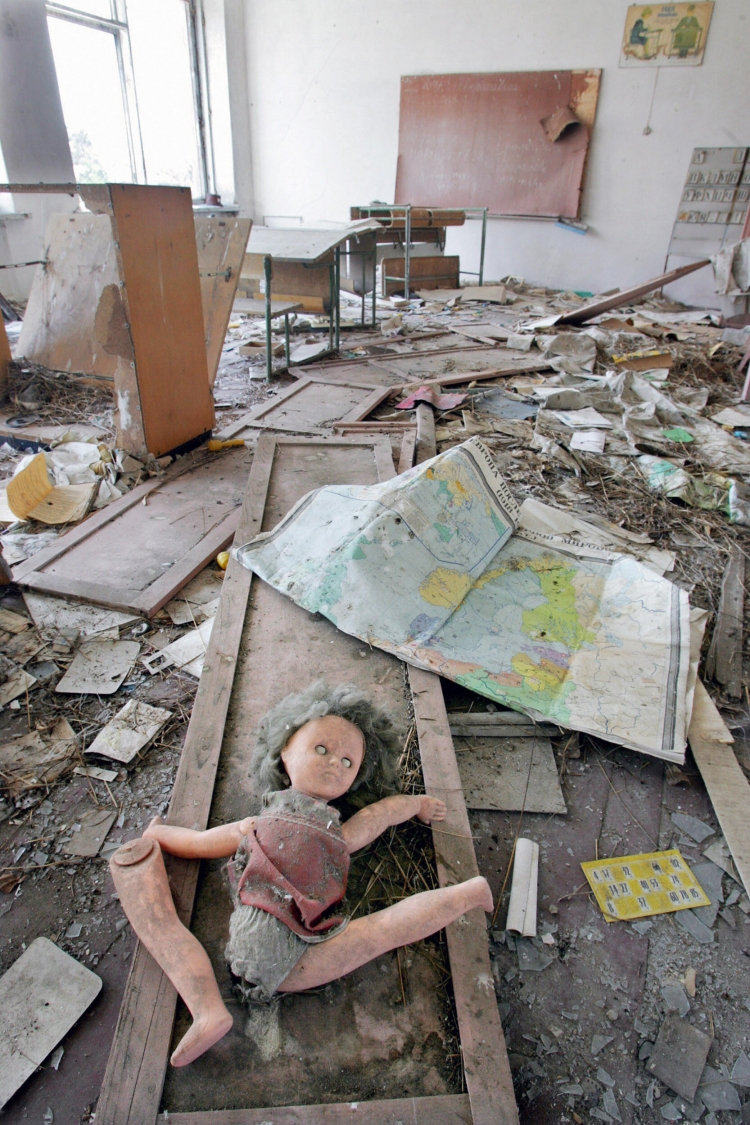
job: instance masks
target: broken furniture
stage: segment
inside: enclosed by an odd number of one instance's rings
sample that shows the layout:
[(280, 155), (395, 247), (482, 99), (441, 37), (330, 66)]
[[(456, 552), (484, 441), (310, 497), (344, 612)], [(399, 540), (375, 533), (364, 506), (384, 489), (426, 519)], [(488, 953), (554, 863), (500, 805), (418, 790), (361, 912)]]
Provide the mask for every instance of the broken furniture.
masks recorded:
[[(17, 351), (56, 370), (81, 371), (111, 379), (117, 408), (118, 446), (137, 456), (162, 455), (198, 442), (213, 430), (214, 420), (206, 346), (217, 364), (233, 300), (237, 266), (225, 265), (227, 256), (241, 257), (247, 220), (235, 220), (226, 240), (205, 229), (198, 237), (210, 268), (203, 271), (205, 296), (212, 299), (205, 322), (191, 193), (187, 188), (134, 185), (2, 185), (4, 191), (63, 191), (80, 196), (95, 215), (55, 216), (43, 268), (38, 274)], [(47, 338), (49, 312), (58, 304), (53, 339)], [(90, 323), (91, 309), (96, 309), (91, 332), (82, 332), (82, 323)]]
[[(284, 347), (287, 370), (290, 364), (290, 326), (289, 317), (291, 313), (295, 313), (303, 307), (302, 302), (288, 301), (266, 301), (253, 298), (241, 298), (235, 298), (233, 309), (234, 313), (246, 316), (260, 316), (267, 317), (270, 322), (283, 316), (285, 342)], [(246, 354), (243, 348), (239, 354)], [(266, 339), (266, 348), (269, 343)]]
[(360, 422), (391, 393), (391, 388), (353, 379), (334, 381), (319, 377), (306, 378), (299, 380), (285, 391), (263, 402), (224, 428), (217, 437), (223, 440), (240, 438), (262, 429), (323, 435), (327, 426)]
[[(271, 337), (272, 291), (278, 300), (300, 304), (304, 310), (329, 316), (329, 351), (338, 351), (340, 336), (340, 253), (342, 244), (351, 241), (357, 242), (364, 233), (378, 228), (374, 220), (363, 220), (344, 227), (331, 229), (253, 227), (241, 274), (240, 287), (253, 298), (265, 298), (266, 332), (266, 368), (269, 381), (273, 372)], [(375, 287), (373, 283), (373, 322), (374, 318)], [(364, 324), (364, 302), (361, 318)]]
[[(466, 218), (466, 211), (461, 209), (435, 209), (423, 207), (385, 205), (353, 206), (350, 213), (352, 220), (378, 219), (379, 229), (363, 237), (375, 251), (376, 263), (383, 262), (382, 294), (385, 298), (402, 291), (408, 300), (412, 288), (435, 290), (457, 288), (459, 284), (459, 256), (444, 256), (447, 226), (462, 226)], [(347, 258), (348, 274), (355, 292), (364, 294), (366, 290), (365, 266), (356, 259)], [(483, 279), (487, 208), (482, 210), (483, 220), (479, 275), (480, 286)], [(432, 255), (414, 254), (415, 245), (422, 247), (435, 246), (438, 253)]]
[[(368, 650), (318, 615), (307, 614), (232, 560), (229, 567), (166, 822), (204, 829), (210, 815), (233, 820), (252, 812), (258, 797), (247, 789), (248, 734), (271, 704), (309, 680), (311, 663), (333, 683), (353, 678), (407, 727), (411, 694), (427, 792), (447, 801), (449, 817), (432, 831), (440, 885), (477, 874), (476, 860), (438, 677), (410, 668), (410, 694), (405, 691), (401, 664), (390, 655)], [(210, 1054), (186, 1068), (166, 1072), (171, 1040), (184, 1032), (185, 1014), (176, 1011), (176, 993), (144, 948), (137, 947), (97, 1109), (99, 1125), (136, 1125), (155, 1120), (160, 1107), (185, 1125), (195, 1125), (209, 1114), (218, 1125), (227, 1125), (240, 1114), (249, 1120), (334, 1121), (343, 1118), (363, 1077), (357, 1055), (372, 1019), (393, 1021), (392, 995), (399, 992), (400, 961), (392, 956), (358, 970), (320, 992), (284, 996), (271, 1035), (293, 1036), (306, 1060), (300, 1069), (280, 1047), (249, 1051), (244, 1021), (239, 1017), (220, 1049), (220, 1072)], [(446, 930), (468, 1093), (438, 1093), (424, 1085), (429, 1059), (410, 1063), (410, 1096), (357, 1102), (357, 1120), (372, 1125), (403, 1118), (424, 1125), (472, 1121), (477, 1125), (517, 1125), (517, 1113), (490, 967), (484, 914), (477, 909)], [(260, 436), (238, 531), (240, 541), (271, 528), (310, 490), (332, 482), (374, 483), (391, 458), (386, 437), (325, 440)], [(197, 862), (167, 859), (180, 917), (207, 949), (224, 995), (229, 995), (227, 967), (223, 961), (223, 932), (231, 907), (218, 866), (206, 866), (199, 888)], [(402, 1010), (409, 1034), (423, 1042), (427, 1031), (420, 1012), (430, 1013), (439, 989), (437, 971), (419, 958), (409, 971), (413, 989), (419, 988), (420, 1002)], [(402, 1058), (398, 1055), (377, 1061), (378, 1091), (404, 1082)], [(324, 1088), (331, 1104), (272, 1110), (290, 1100), (290, 1065), (295, 1074), (294, 1097), (318, 1101), (315, 1091)], [(229, 1098), (236, 1109), (224, 1110)]]
[(13, 581), (35, 590), (152, 616), (220, 551), (231, 543), (236, 529), (247, 476), (249, 454), (243, 447), (216, 454), (202, 451), (176, 461), (162, 478), (153, 477), (102, 509), (15, 568)]

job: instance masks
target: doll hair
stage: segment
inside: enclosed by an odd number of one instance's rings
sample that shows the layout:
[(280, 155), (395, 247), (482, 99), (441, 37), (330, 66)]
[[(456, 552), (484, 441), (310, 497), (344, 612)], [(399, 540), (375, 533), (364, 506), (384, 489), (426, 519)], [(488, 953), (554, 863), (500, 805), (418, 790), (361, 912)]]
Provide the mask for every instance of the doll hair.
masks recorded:
[(387, 713), (373, 704), (365, 693), (352, 683), (341, 684), (332, 688), (322, 679), (314, 682), (301, 692), (288, 695), (267, 713), (259, 724), (250, 772), (261, 792), (283, 790), (290, 784), (281, 759), (281, 751), (294, 733), (308, 722), (326, 715), (338, 716), (354, 724), (363, 733), (365, 750), (361, 766), (350, 792), (363, 789), (378, 797), (398, 791), (398, 759), (401, 748), (398, 732)]

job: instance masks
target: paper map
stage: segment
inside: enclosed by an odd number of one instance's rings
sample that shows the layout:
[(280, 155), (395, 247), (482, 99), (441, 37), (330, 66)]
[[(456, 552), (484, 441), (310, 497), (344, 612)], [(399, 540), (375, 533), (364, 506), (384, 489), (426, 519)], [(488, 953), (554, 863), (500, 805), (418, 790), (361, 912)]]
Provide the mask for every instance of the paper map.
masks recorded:
[(678, 850), (673, 850), (614, 858), (609, 860), (583, 862), (581, 866), (605, 918), (610, 921), (635, 919), (652, 915), (711, 905), (710, 900), (700, 886)]
[(683, 762), (686, 730), (686, 690), (689, 662), (689, 606), (687, 594), (632, 556), (614, 553), (567, 537), (518, 529), (519, 509), (485, 446), (475, 438), (389, 481), (371, 486), (328, 486), (305, 496), (273, 530), (234, 550), (237, 559), (274, 587), (314, 614), (320, 612), (346, 633), (459, 683), (504, 706), (673, 761)]

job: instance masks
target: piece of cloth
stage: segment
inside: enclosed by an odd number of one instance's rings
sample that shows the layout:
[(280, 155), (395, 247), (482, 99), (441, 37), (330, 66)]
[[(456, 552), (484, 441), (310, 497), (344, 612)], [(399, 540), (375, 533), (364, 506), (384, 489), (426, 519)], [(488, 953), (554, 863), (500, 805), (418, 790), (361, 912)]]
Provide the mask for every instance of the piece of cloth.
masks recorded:
[(396, 409), (406, 410), (415, 408), (419, 402), (425, 402), (440, 410), (452, 409), (460, 405), (467, 400), (468, 395), (464, 393), (439, 393), (431, 387), (423, 385), (396, 405)]
[(225, 949), (225, 957), (235, 978), (237, 989), (245, 1000), (254, 1003), (270, 1003), (276, 991), (308, 949), (309, 944), (273, 915), (259, 908), (238, 904), (232, 914), (229, 923), (229, 940)]
[(256, 820), (256, 828), (247, 834), (228, 870), (236, 900), (246, 906), (257, 907), (276, 917), (301, 938), (313, 938), (328, 934), (342, 923), (342, 918), (326, 915), (344, 899), (349, 868), (349, 851), (343, 837), (339, 813), (325, 802), (291, 789), (266, 794), (262, 811)]

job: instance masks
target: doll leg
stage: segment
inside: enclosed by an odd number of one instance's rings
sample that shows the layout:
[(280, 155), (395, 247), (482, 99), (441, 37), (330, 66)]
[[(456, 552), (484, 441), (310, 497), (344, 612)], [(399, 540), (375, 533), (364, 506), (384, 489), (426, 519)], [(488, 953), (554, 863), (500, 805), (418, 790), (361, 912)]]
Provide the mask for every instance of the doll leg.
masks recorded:
[(145, 838), (130, 842), (115, 852), (110, 861), (110, 868), (121, 904), (137, 935), (174, 985), (190, 1011), (194, 1022), (173, 1053), (170, 1062), (175, 1066), (187, 1065), (213, 1045), (231, 1029), (233, 1020), (224, 1004), (207, 954), (198, 941), (180, 921), (175, 910), (161, 851), (157, 841)]
[(463, 883), (414, 895), (386, 909), (352, 921), (342, 933), (325, 942), (311, 946), (279, 987), (279, 992), (292, 992), (319, 986), (341, 977), (389, 950), (418, 941), (440, 930), (471, 909), (481, 907), (489, 913), (493, 906), (491, 893), (485, 878), (478, 876)]

